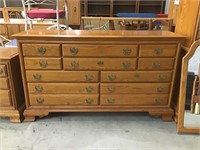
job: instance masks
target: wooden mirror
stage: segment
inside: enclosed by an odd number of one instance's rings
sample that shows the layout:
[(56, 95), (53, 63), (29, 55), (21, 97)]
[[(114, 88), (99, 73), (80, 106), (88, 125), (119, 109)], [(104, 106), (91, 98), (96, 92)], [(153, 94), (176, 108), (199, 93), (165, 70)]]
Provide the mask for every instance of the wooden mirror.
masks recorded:
[(181, 79), (180, 88), (179, 103), (178, 112), (178, 117), (177, 132), (180, 133), (196, 133), (200, 134), (200, 40), (198, 40), (193, 43), (188, 52), (183, 58), (182, 61)]

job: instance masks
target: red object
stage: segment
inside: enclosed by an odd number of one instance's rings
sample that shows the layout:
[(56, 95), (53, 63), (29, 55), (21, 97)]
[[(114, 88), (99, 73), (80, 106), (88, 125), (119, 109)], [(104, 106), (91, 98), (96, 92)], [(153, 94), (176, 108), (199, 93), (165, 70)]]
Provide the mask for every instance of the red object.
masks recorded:
[[(36, 9), (32, 10), (29, 10), (26, 12), (28, 17), (32, 19), (36, 18), (51, 19), (56, 19), (56, 10), (50, 9)], [(59, 10), (59, 17), (64, 17), (65, 15), (65, 11), (63, 10)]]
[(168, 18), (168, 14), (156, 14), (156, 17), (159, 18)]

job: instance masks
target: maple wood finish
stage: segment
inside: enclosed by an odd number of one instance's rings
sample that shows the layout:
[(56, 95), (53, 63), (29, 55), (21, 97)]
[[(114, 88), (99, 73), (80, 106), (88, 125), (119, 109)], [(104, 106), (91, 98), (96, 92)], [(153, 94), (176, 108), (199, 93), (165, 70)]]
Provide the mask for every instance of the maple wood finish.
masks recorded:
[(10, 121), (13, 122), (20, 122), (24, 119), (23, 114), (24, 109), (25, 111), (25, 102), (23, 88), (20, 69), (18, 53), (17, 48), (0, 48), (0, 97), (0, 117), (10, 117)]
[(102, 31), (74, 30), (70, 31), (31, 30), (14, 35), (14, 37), (18, 39), (20, 57), (26, 100), (25, 121), (34, 121), (36, 116), (42, 117), (46, 115), (50, 112), (147, 112), (154, 116), (162, 116), (162, 120), (171, 120), (174, 113), (171, 105), (176, 73), (177, 64), (179, 57), (181, 40), (185, 40), (183, 36), (167, 31)]

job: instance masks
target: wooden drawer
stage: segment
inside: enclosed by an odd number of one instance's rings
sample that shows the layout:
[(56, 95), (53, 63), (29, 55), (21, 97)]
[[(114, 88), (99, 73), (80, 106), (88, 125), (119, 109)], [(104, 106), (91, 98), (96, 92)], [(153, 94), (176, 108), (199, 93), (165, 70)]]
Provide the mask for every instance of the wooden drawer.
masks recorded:
[(26, 71), (26, 77), (28, 82), (98, 82), (99, 80), (99, 72), (97, 71), (63, 71)]
[(0, 78), (0, 89), (8, 89), (9, 87), (8, 78)]
[(0, 35), (4, 35), (7, 34), (7, 30), (6, 25), (2, 24), (0, 26)]
[(8, 106), (12, 105), (11, 102), (11, 98), (10, 91), (8, 90), (0, 90), (0, 97), (1, 95), (0, 100), (0, 106)]
[(7, 74), (6, 65), (2, 65), (4, 64), (0, 65), (0, 77), (4, 77), (8, 75)]
[(136, 59), (130, 58), (76, 58), (64, 58), (63, 62), (64, 64), (64, 69), (69, 70), (134, 70), (136, 66)]
[(29, 83), (28, 85), (28, 89), (30, 94), (98, 94), (99, 90), (99, 84), (95, 83)]
[(170, 82), (172, 77), (172, 71), (138, 71), (102, 71), (101, 74), (101, 82)]
[(168, 70), (172, 70), (174, 66), (174, 58), (140, 58), (138, 62), (138, 70), (162, 70), (160, 69)]
[(43, 57), (48, 56), (60, 56), (61, 52), (60, 51), (60, 45), (58, 44), (23, 44), (22, 47), (23, 51), (23, 55), (26, 56), (45, 56)]
[(54, 69), (56, 70), (61, 69), (61, 58), (26, 58), (28, 57), (24, 58), (25, 68), (26, 69), (43, 69), (41, 70), (46, 69)]
[(159, 105), (167, 105), (168, 103), (168, 95), (155, 95), (157, 94), (152, 95), (146, 94), (148, 95), (143, 94), (139, 95), (133, 95), (125, 94), (127, 95), (120, 94), (122, 95), (101, 95), (100, 100), (100, 104), (103, 105), (135, 105), (139, 106), (140, 105), (144, 106)]
[(64, 95), (58, 94), (60, 95), (30, 95), (30, 105), (47, 105), (54, 106), (73, 105), (97, 105), (98, 103), (99, 95), (95, 94), (91, 95), (77, 95), (79, 94), (73, 95)]
[(101, 90), (100, 90), (102, 94), (145, 94), (165, 94), (169, 93), (170, 85), (171, 84), (165, 83), (132, 83), (102, 83), (101, 86)]
[(176, 45), (140, 45), (139, 52), (139, 56), (142, 57), (174, 57), (176, 54), (176, 47), (177, 49)]
[(138, 46), (136, 45), (104, 45), (106, 46), (98, 45), (83, 45), (79, 46), (75, 45), (63, 45), (62, 50), (63, 48), (63, 55), (69, 57), (105, 57), (136, 57), (137, 53)]

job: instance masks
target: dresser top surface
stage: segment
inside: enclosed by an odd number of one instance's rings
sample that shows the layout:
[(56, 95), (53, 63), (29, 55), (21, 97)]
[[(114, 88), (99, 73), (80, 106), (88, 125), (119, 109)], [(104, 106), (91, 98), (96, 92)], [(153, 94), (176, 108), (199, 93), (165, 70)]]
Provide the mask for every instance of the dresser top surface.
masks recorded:
[(2, 47), (4, 48), (0, 48), (0, 59), (9, 59), (16, 56), (17, 54), (18, 56), (18, 49), (16, 48), (10, 48)]
[(163, 31), (159, 30), (155, 31), (153, 30), (147, 31), (136, 30), (138, 31), (128, 30), (63, 30), (65, 31), (57, 30), (27, 30), (29, 31), (24, 31), (17, 34), (13, 35), (15, 38), (32, 37), (40, 37), (59, 38), (102, 38), (145, 38), (161, 38), (165, 39), (166, 38), (173, 38), (184, 39), (185, 37), (185, 36), (168, 31)]

